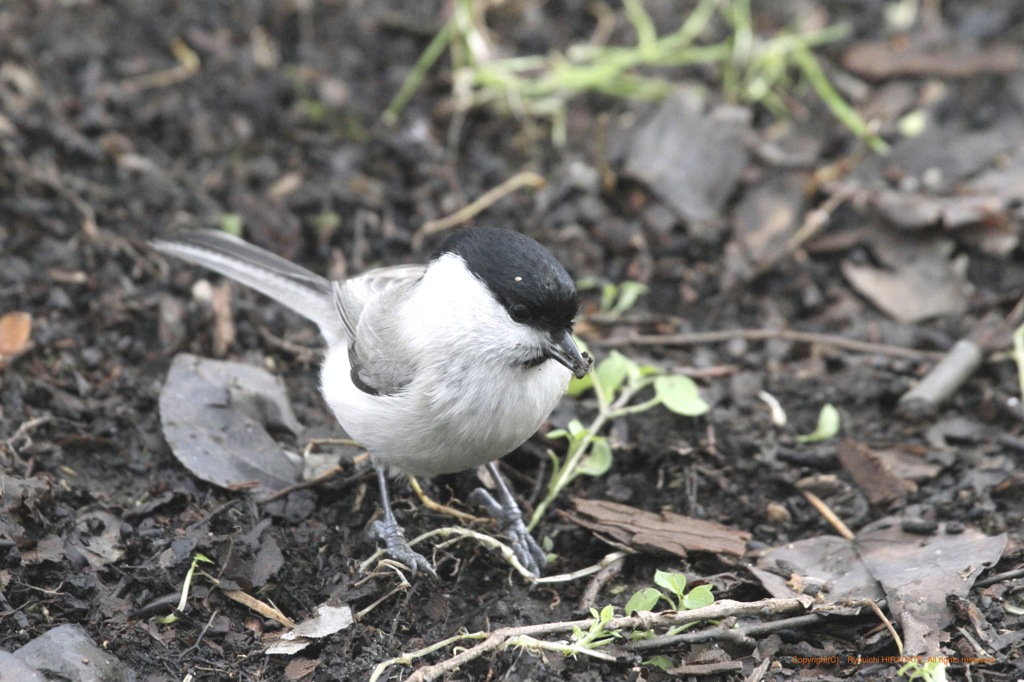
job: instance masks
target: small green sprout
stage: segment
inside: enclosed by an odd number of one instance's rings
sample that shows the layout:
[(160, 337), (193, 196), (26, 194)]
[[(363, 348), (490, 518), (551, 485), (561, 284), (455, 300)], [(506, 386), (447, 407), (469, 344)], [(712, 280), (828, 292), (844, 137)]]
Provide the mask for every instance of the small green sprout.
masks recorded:
[(820, 442), (834, 437), (838, 434), (841, 424), (841, 419), (838, 411), (831, 403), (826, 403), (821, 409), (816, 428), (812, 433), (798, 436), (796, 439), (800, 444)]
[(667, 671), (676, 666), (675, 665), (674, 661), (669, 657), (665, 655), (655, 655), (648, 659), (642, 661), (642, 664), (661, 669)]
[(664, 589), (667, 593), (652, 587), (642, 589), (633, 594), (624, 607), (627, 616), (639, 611), (652, 611), (659, 601), (663, 600), (668, 603), (672, 610), (678, 611), (695, 609), (710, 605), (714, 602), (711, 585), (701, 585), (686, 592), (687, 579), (682, 573), (659, 571), (655, 572), (654, 580), (656, 584)]
[(582, 278), (577, 283), (577, 287), (580, 291), (584, 291), (601, 288), (600, 310), (601, 314), (611, 319), (617, 319), (635, 305), (638, 299), (649, 291), (649, 287), (643, 283), (632, 280), (626, 280), (618, 284), (607, 282), (603, 283), (597, 278)]
[(608, 645), (616, 639), (623, 637), (618, 630), (605, 630), (606, 625), (614, 618), (614, 610), (611, 605), (607, 605), (598, 612), (596, 608), (591, 608), (590, 612), (594, 621), (586, 633), (576, 625), (573, 630), (573, 639), (576, 644), (583, 647), (593, 649)]
[(175, 623), (178, 617), (177, 614), (183, 611), (186, 606), (191, 582), (196, 569), (199, 563), (203, 562), (212, 564), (216, 563), (201, 553), (197, 553), (193, 559), (184, 581), (180, 600), (174, 612), (158, 620), (158, 622), (165, 625)]
[(241, 237), (244, 223), (243, 217), (237, 213), (225, 213), (220, 216), (219, 223), (220, 229), (226, 233), (236, 237)]
[[(660, 601), (666, 602), (672, 611), (680, 611), (691, 610), (708, 606), (714, 603), (711, 585), (701, 585), (686, 591), (687, 580), (684, 574), (657, 570), (654, 577), (655, 582), (662, 590), (652, 587), (643, 588), (632, 595), (624, 607), (625, 614), (629, 616), (635, 613), (653, 611)], [(663, 656), (656, 656), (643, 663), (666, 670), (674, 666), (670, 658)], [(652, 631), (635, 631), (630, 634), (630, 640), (648, 639), (656, 635)], [(697, 624), (695, 622), (670, 628), (664, 633), (668, 636), (677, 634)]]
[[(545, 498), (536, 507), (529, 525), (532, 530), (561, 491), (580, 475), (601, 476), (611, 468), (613, 453), (606, 437), (599, 435), (602, 429), (613, 419), (643, 412), (660, 405), (677, 414), (693, 417), (705, 414), (710, 407), (701, 399), (695, 381), (683, 375), (666, 374), (662, 369), (649, 365), (641, 365), (614, 350), (592, 370), (580, 380), (572, 379), (568, 391), (569, 396), (576, 397), (592, 390), (598, 399), (598, 413), (588, 427), (573, 419), (565, 428), (549, 432), (548, 437), (554, 439), (563, 438), (568, 441), (567, 454), (563, 460), (549, 450), (553, 470)], [(631, 401), (645, 389), (653, 389), (654, 396), (637, 404)], [(577, 341), (582, 350), (586, 350), (585, 345)]]
[(901, 677), (905, 676), (910, 680), (920, 680), (923, 682), (946, 682), (945, 665), (940, 659), (931, 659), (922, 664), (915, 661), (911, 661), (902, 666), (896, 673)]

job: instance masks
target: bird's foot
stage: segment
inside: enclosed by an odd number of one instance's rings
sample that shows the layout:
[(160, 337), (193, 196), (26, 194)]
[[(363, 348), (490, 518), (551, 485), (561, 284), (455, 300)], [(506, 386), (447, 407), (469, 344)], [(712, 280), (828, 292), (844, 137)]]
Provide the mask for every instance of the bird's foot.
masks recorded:
[(501, 532), (510, 539), (512, 548), (517, 558), (523, 566), (535, 576), (540, 576), (541, 570), (547, 566), (547, 555), (532, 536), (523, 521), (521, 512), (515, 502), (509, 499), (506, 504), (499, 503), (488, 491), (479, 487), (470, 494), (470, 501), (485, 507), (490, 515), (498, 521)]
[(386, 519), (374, 521), (370, 527), (370, 536), (383, 540), (386, 546), (386, 553), (392, 558), (408, 566), (414, 577), (420, 569), (437, 579), (437, 576), (433, 568), (425, 557), (411, 548), (405, 538), (403, 530), (392, 518), (390, 522)]

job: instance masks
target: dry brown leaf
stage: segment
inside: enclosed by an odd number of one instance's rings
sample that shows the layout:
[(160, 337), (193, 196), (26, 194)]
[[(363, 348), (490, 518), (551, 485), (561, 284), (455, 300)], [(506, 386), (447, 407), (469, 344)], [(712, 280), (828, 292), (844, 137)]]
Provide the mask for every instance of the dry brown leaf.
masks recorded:
[(913, 482), (901, 479), (873, 449), (848, 437), (837, 446), (837, 454), (839, 461), (855, 482), (867, 496), (871, 504), (878, 505), (905, 498), (906, 493), (915, 491), (917, 487)]
[(27, 349), (31, 336), (32, 317), (29, 313), (21, 311), (14, 311), (0, 317), (0, 370), (6, 365), (7, 361)]

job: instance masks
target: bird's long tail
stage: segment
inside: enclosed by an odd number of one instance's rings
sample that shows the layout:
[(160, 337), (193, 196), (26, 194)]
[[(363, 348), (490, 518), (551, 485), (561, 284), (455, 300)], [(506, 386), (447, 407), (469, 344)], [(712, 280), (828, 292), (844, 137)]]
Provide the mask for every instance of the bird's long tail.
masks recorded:
[(331, 283), (326, 279), (276, 255), (226, 233), (210, 230), (197, 230), (183, 233), (170, 239), (151, 241), (151, 246), (159, 252), (202, 266), (256, 290), (317, 324), (329, 344), (344, 336), (343, 326), (334, 306)]

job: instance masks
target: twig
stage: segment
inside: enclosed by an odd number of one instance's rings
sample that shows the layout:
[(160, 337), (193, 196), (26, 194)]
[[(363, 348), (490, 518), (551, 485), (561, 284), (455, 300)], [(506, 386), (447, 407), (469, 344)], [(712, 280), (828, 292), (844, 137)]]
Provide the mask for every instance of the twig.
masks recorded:
[(200, 71), (201, 65), (200, 57), (182, 40), (178, 38), (171, 43), (171, 50), (178, 63), (173, 67), (166, 69), (147, 73), (125, 79), (121, 84), (122, 91), (127, 94), (135, 94), (150, 89), (169, 87), (189, 79)]
[[(521, 564), (512, 548), (494, 537), (462, 527), (442, 527), (427, 532), (408, 542), (411, 547), (433, 537), (444, 537), (449, 538), (438, 545), (436, 549), (443, 549), (456, 542), (466, 539), (472, 539), (487, 548), (497, 550), (506, 561), (528, 582), (540, 584), (567, 582), (591, 575), (599, 571), (609, 563), (625, 556), (625, 552), (617, 552), (608, 555), (596, 564), (570, 573), (538, 578)], [(358, 567), (359, 572), (365, 573), (373, 563), (384, 556), (384, 550), (378, 549)]]
[(942, 357), (943, 353), (913, 349), (899, 346), (862, 341), (834, 335), (786, 329), (738, 329), (729, 330), (660, 335), (636, 335), (588, 341), (589, 346), (600, 347), (629, 345), (640, 346), (686, 346), (728, 342), (738, 338), (749, 340), (782, 340), (826, 346), (857, 352), (878, 354), (920, 360), (934, 360)]
[(605, 585), (621, 573), (624, 565), (624, 556), (622, 556), (611, 562), (595, 574), (585, 589), (579, 603), (579, 611), (584, 613), (588, 612), (590, 608), (596, 607), (598, 595)]
[[(337, 476), (345, 469), (340, 465), (335, 465), (316, 477), (287, 486), (272, 493), (260, 500), (260, 504), (265, 504), (281, 498), (295, 491), (316, 486)], [(350, 439), (311, 439), (304, 448), (303, 457), (308, 456), (312, 450), (322, 445), (342, 445), (358, 447), (358, 443)], [(357, 474), (343, 481), (342, 487), (347, 487), (364, 478), (365, 474)], [(360, 455), (351, 459), (354, 463), (364, 456)]]
[(525, 171), (516, 174), (499, 185), (489, 190), (472, 202), (444, 218), (436, 220), (426, 221), (413, 235), (411, 243), (414, 250), (420, 249), (424, 239), (428, 236), (441, 232), (469, 220), (512, 192), (523, 187), (529, 187), (538, 188), (543, 187), (546, 182), (542, 175), (529, 171)]
[(631, 641), (623, 645), (626, 650), (640, 652), (674, 648), (681, 644), (693, 644), (713, 641), (740, 644), (749, 644), (752, 637), (787, 630), (804, 628), (817, 625), (825, 619), (825, 614), (817, 612), (768, 622), (759, 622), (737, 627), (720, 627)]
[(840, 536), (851, 541), (855, 539), (855, 535), (849, 528), (831, 509), (826, 503), (813, 493), (806, 490), (801, 491), (810, 504), (830, 523)]
[(790, 256), (821, 231), (828, 223), (832, 215), (839, 207), (853, 196), (854, 192), (851, 188), (841, 188), (830, 196), (819, 206), (809, 211), (805, 214), (803, 222), (790, 236), (783, 248), (775, 252), (767, 254), (756, 262), (752, 270), (740, 279), (738, 283), (747, 284), (755, 280), (773, 268), (786, 257)]
[(975, 582), (975, 587), (986, 587), (1001, 582), (1024, 577), (1024, 568), (1023, 568), (992, 575), (984, 579)]
[[(768, 599), (753, 602), (739, 602), (731, 600), (722, 600), (706, 607), (686, 611), (644, 612), (632, 616), (615, 618), (604, 624), (604, 630), (650, 630), (669, 627), (707, 620), (719, 620), (732, 617), (777, 615), (807, 610), (811, 600), (804, 598)], [(570, 632), (577, 628), (586, 632), (595, 622), (595, 618), (575, 621), (545, 623), (499, 629), (485, 636), (482, 642), (440, 663), (418, 669), (405, 682), (427, 682), (438, 679), (493, 651), (501, 650), (528, 640), (520, 639)], [(370, 680), (375, 682), (392, 662), (384, 662), (376, 668)], [(421, 657), (421, 652), (414, 652), (402, 658), (409, 659)], [(482, 638), (479, 632), (475, 635), (464, 635), (457, 639)], [(439, 647), (433, 644), (430, 651), (436, 651)]]
[(182, 660), (186, 654), (194, 650), (197, 650), (209, 629), (212, 625), (213, 621), (219, 613), (219, 609), (214, 609), (208, 621), (199, 634), (194, 644), (178, 654), (178, 659)]
[(922, 380), (900, 398), (899, 405), (911, 408), (916, 405), (936, 406), (950, 398), (975, 372), (981, 365), (987, 353), (997, 349), (1001, 341), (1013, 335), (1015, 348), (1018, 342), (1011, 330), (1019, 325), (1024, 308), (1019, 302), (1005, 319), (990, 313), (977, 322), (967, 336), (957, 341), (953, 346), (934, 366)]
[(467, 523), (487, 523), (490, 519), (476, 516), (437, 502), (427, 495), (420, 485), (418, 479), (414, 476), (410, 475), (408, 480), (410, 486), (425, 508), (435, 512), (451, 516)]
[(264, 617), (275, 621), (288, 628), (294, 628), (296, 623), (275, 607), (252, 596), (240, 590), (222, 588), (220, 580), (209, 574), (202, 573), (214, 586), (218, 587), (225, 596)]
[(904, 648), (902, 640), (896, 631), (892, 623), (884, 614), (879, 606), (874, 601), (868, 600), (863, 601), (868, 607), (872, 609), (882, 622), (893, 638), (896, 644), (899, 655), (903, 656)]

